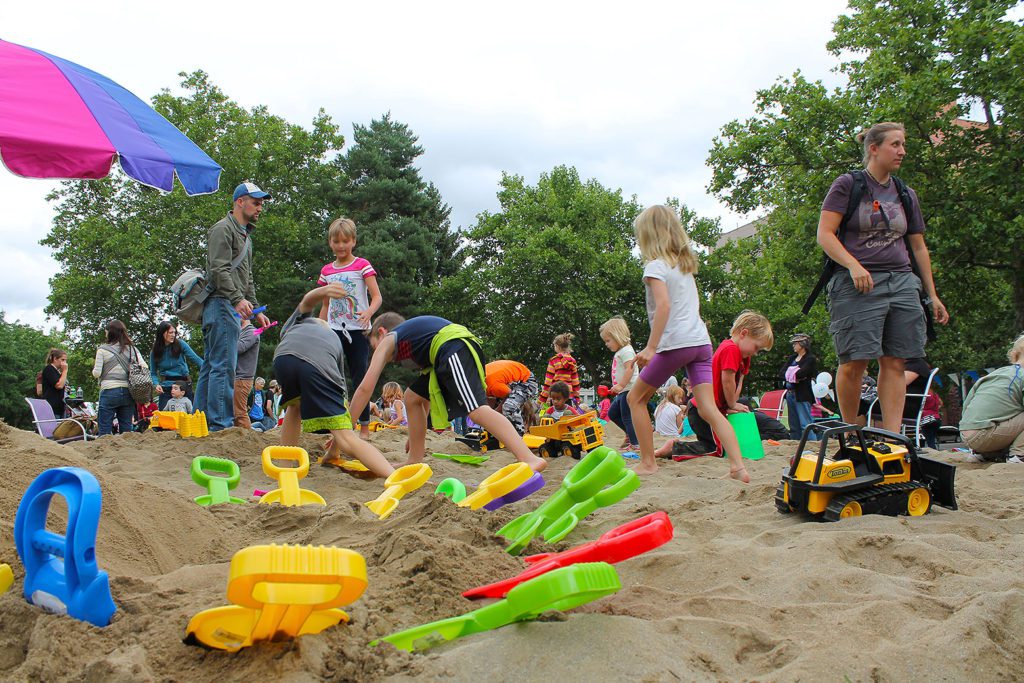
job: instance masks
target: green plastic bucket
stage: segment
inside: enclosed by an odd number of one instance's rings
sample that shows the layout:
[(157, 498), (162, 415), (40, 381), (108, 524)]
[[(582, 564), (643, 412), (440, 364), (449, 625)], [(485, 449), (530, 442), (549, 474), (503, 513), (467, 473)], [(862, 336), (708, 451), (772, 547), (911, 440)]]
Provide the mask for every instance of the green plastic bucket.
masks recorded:
[(726, 417), (735, 431), (739, 444), (742, 457), (747, 459), (754, 460), (762, 459), (765, 455), (754, 412), (732, 413)]

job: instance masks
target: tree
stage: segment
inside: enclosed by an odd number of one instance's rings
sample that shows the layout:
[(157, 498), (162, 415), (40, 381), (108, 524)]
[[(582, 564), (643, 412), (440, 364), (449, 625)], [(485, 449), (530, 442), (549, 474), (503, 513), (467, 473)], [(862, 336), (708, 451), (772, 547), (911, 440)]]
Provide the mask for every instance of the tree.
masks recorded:
[[(808, 326), (824, 342), (827, 318), (821, 305), (804, 321), (797, 311), (820, 272), (821, 250), (813, 243), (820, 205), (833, 178), (860, 165), (862, 150), (855, 140), (857, 131), (876, 121), (895, 120), (906, 124), (909, 152), (900, 175), (918, 192), (926, 220), (938, 290), (953, 318), (928, 351), (933, 363), (948, 368), (982, 367), (998, 362), (1014, 332), (1024, 326), (1024, 220), (1019, 211), (1024, 192), (1018, 180), (1024, 165), (1021, 68), (1024, 44), (1020, 23), (1005, 19), (1011, 0), (850, 0), (850, 13), (837, 19), (829, 49), (835, 56), (849, 59), (836, 67), (848, 84), (830, 91), (819, 82), (809, 82), (799, 73), (757, 93), (755, 117), (725, 124), (714, 142), (708, 160), (714, 171), (710, 189), (737, 211), (766, 210), (771, 215), (752, 245), (730, 247), (719, 258), (736, 257), (723, 290), (756, 296), (782, 333)], [(978, 125), (963, 122), (973, 103), (979, 106), (985, 119)], [(835, 358), (820, 344), (828, 363)]]
[[(53, 229), (41, 243), (52, 247), (62, 270), (51, 280), (51, 294), (47, 312), (63, 319), (70, 341), (86, 355), (110, 318), (122, 318), (140, 349), (149, 347), (157, 322), (169, 317), (169, 286), (185, 268), (205, 264), (206, 230), (231, 208), (230, 191), (242, 180), (253, 180), (273, 194), (254, 234), (254, 265), (258, 299), (270, 306), (268, 313), (283, 320), (315, 279), (324, 242), (322, 227), (329, 216), (321, 201), (322, 188), (341, 184), (343, 171), (329, 156), (345, 142), (330, 118), (321, 110), (308, 130), (269, 113), (264, 106), (246, 110), (230, 99), (201, 72), (181, 75), (185, 96), (175, 96), (165, 90), (154, 98), (153, 106), (223, 166), (220, 193), (188, 198), (180, 187), (165, 195), (116, 174), (102, 181), (67, 181), (49, 198), (58, 204)], [(276, 336), (264, 335), (261, 368), (269, 367)], [(201, 349), (198, 329), (193, 329), (191, 340)]]
[(610, 316), (623, 315), (633, 333), (634, 343), (647, 337), (641, 265), (636, 255), (632, 223), (640, 209), (634, 198), (624, 199), (620, 190), (609, 190), (594, 180), (581, 181), (575, 169), (559, 165), (530, 187), (521, 176), (504, 174), (498, 194), (500, 211), (480, 214), (477, 224), (466, 233), (462, 268), (443, 280), (433, 299), (437, 309), (453, 320), (464, 324), (482, 338), (489, 358), (513, 358), (542, 373), (552, 352), (553, 336), (566, 331), (577, 335), (572, 345), (583, 375), (590, 380), (608, 379), (609, 354), (596, 331)]
[(6, 321), (4, 312), (0, 309), (0, 419), (15, 427), (33, 430), (30, 411), (23, 397), (35, 397), (35, 378), (44, 366), (49, 348), (63, 346), (59, 336), (48, 334), (17, 321), (11, 322)]
[(414, 162), (424, 152), (408, 125), (393, 121), (388, 113), (381, 118), (374, 120), (368, 126), (354, 125), (354, 143), (336, 163), (346, 182), (326, 190), (326, 203), (356, 221), (358, 232), (358, 253), (374, 265), (384, 300), (384, 309), (396, 311), (410, 317), (424, 312), (429, 290), (442, 278), (454, 272), (459, 235), (450, 228), (450, 210), (433, 184), (424, 182)]

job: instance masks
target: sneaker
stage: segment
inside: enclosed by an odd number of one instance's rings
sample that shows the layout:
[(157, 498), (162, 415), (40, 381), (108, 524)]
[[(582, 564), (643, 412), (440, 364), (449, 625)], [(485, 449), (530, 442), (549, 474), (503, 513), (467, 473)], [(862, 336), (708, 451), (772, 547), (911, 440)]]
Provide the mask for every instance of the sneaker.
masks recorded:
[(987, 462), (986, 458), (980, 453), (974, 452), (968, 452), (964, 457), (965, 462), (978, 463), (983, 463)]
[(1020, 464), (1024, 464), (1024, 460), (1022, 460), (1020, 456), (1012, 455), (1007, 458), (1006, 463)]

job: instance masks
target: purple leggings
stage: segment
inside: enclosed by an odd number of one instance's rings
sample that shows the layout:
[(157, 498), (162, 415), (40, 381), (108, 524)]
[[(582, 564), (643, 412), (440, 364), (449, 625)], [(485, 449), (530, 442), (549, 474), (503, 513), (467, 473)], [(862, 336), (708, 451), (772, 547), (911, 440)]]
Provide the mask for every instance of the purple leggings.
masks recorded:
[(691, 387), (712, 382), (712, 346), (708, 344), (700, 346), (678, 348), (656, 353), (651, 360), (640, 373), (639, 378), (651, 387), (659, 387), (680, 368), (685, 368)]

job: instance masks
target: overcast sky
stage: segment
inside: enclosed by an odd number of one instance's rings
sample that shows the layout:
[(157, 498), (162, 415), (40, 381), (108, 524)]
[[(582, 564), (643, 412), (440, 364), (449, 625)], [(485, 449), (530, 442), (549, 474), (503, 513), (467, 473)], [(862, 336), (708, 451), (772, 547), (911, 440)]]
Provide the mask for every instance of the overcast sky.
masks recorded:
[[(502, 170), (522, 175), (530, 182), (559, 163), (577, 167), (580, 174), (649, 204), (675, 195), (703, 215), (720, 217), (727, 231), (754, 217), (735, 215), (705, 191), (711, 177), (705, 161), (711, 140), (725, 122), (752, 115), (754, 92), (799, 69), (808, 77), (838, 84), (826, 46), (834, 19), (847, 7), (841, 0), (753, 0), (695, 3), (520, 2), (516, 3), (392, 2), (385, 3), (259, 2), (90, 3), (47, 0), (5, 4), (0, 11), (0, 39), (44, 50), (104, 74), (147, 101), (164, 86), (176, 90), (179, 71), (205, 70), (230, 98), (247, 107), (266, 105), (272, 113), (307, 127), (319, 108), (324, 108), (351, 142), (351, 123), (366, 123), (387, 111), (414, 130), (426, 152), (419, 161), (424, 178), (435, 183), (453, 210), (453, 225), (469, 226), (480, 211), (497, 209), (496, 191)], [(57, 181), (28, 180), (0, 170), (0, 239), (6, 250), (0, 276), (0, 306), (8, 319), (48, 327), (43, 310), (57, 264), (38, 242), (48, 231), (55, 211), (44, 199)]]

